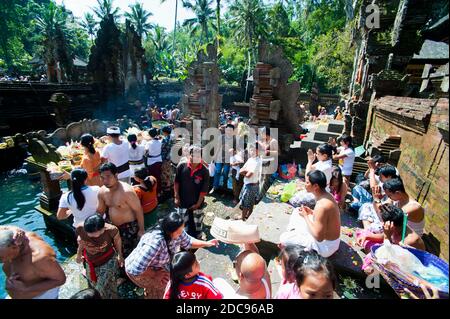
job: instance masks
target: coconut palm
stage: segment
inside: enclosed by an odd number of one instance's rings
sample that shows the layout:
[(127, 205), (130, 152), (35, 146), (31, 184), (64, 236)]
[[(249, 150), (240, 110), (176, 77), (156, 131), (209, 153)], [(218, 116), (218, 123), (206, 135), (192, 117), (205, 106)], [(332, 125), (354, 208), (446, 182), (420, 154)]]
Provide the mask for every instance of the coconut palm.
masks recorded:
[(120, 17), (119, 10), (119, 8), (113, 6), (114, 0), (97, 0), (97, 7), (92, 8), (92, 9), (97, 17), (101, 20), (102, 20), (106, 17), (111, 14), (113, 15), (114, 19), (116, 19)]
[(212, 22), (214, 14), (214, 11), (211, 7), (213, 0), (195, 0), (194, 3), (184, 1), (183, 6), (193, 11), (196, 16), (195, 18), (187, 19), (184, 21), (183, 26), (188, 26), (192, 27), (192, 34), (194, 34), (200, 30), (201, 32), (201, 36), (200, 38), (202, 43), (209, 41), (209, 28), (218, 29)]
[(67, 31), (67, 23), (66, 16), (59, 6), (58, 6), (52, 1), (46, 6), (42, 6), (40, 11), (36, 19), (36, 27), (40, 34), (42, 41), (42, 53), (44, 60), (47, 65), (47, 77), (50, 82), (56, 82), (56, 66), (57, 62), (62, 62), (60, 66), (64, 69), (62, 75), (71, 73), (72, 60), (69, 56), (65, 34)]
[(97, 30), (97, 22), (92, 14), (88, 12), (87, 14), (86, 12), (80, 23), (80, 24), (87, 32), (89, 36), (91, 41), (93, 42), (94, 37)]
[(144, 9), (142, 3), (135, 3), (134, 5), (130, 5), (131, 13), (125, 13), (125, 17), (129, 19), (136, 29), (136, 31), (142, 39), (143, 35), (147, 36), (150, 30), (154, 27), (152, 23), (148, 22), (149, 17), (153, 15), (152, 13)]
[(256, 43), (258, 38), (266, 33), (264, 28), (266, 17), (266, 13), (261, 0), (236, 0), (229, 6), (230, 22), (234, 35), (238, 41), (243, 41), (251, 52), (254, 62), (256, 62)]

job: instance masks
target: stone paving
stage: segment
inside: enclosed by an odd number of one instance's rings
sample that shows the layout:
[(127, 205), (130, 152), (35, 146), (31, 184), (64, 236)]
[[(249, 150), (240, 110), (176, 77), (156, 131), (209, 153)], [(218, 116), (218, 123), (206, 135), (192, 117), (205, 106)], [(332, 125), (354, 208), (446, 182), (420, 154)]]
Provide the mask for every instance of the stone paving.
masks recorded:
[[(361, 269), (362, 261), (364, 254), (355, 244), (355, 228), (360, 227), (356, 219), (343, 211), (341, 218), (342, 222), (341, 245), (339, 250), (331, 259), (338, 275), (338, 286), (335, 292), (335, 298), (360, 299), (398, 298), (393, 290), (381, 279), (380, 289), (371, 289), (365, 288), (366, 275)], [(279, 252), (277, 246), (279, 237), (289, 220), (293, 207), (289, 204), (280, 202), (279, 195), (286, 182), (276, 180), (266, 195), (255, 208), (247, 223), (258, 224), (261, 237), (261, 242), (257, 244), (261, 254), (268, 264), (268, 270), (271, 276), (273, 296), (276, 292), (281, 279), (275, 265), (275, 259)], [(220, 243), (219, 248), (197, 249), (196, 254), (201, 266), (201, 271), (215, 278), (222, 277), (234, 287), (238, 287), (236, 283), (232, 280), (233, 262), (240, 250), (238, 245)], [(212, 238), (209, 231), (215, 217), (226, 219), (231, 218), (240, 211), (227, 193), (220, 193), (206, 197), (204, 228), (208, 240)], [(68, 280), (62, 291), (62, 296), (69, 297), (87, 285), (81, 274), (82, 267), (76, 264), (73, 257), (63, 265), (68, 275)], [(143, 291), (128, 281), (119, 287), (119, 296), (126, 299), (142, 298)], [(158, 206), (156, 212), (161, 217), (175, 209), (171, 200)], [(277, 189), (280, 193), (274, 196)], [(299, 178), (296, 182), (301, 185)]]

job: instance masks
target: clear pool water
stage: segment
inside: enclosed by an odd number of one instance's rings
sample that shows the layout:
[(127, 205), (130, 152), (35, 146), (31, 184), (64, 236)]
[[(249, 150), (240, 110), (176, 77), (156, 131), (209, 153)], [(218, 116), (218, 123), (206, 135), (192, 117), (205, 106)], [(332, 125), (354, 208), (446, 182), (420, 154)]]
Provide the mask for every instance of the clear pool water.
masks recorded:
[[(42, 191), (41, 185), (39, 181), (31, 181), (27, 176), (13, 177), (9, 177), (5, 174), (0, 174), (0, 225), (14, 225), (22, 228), (28, 231), (33, 231), (39, 235), (54, 248), (59, 262), (62, 262), (75, 253), (67, 247), (61, 242), (57, 240), (53, 234), (47, 230), (42, 216), (33, 208), (39, 204), (39, 197)], [(5, 274), (0, 270), (0, 299), (5, 298), (7, 294), (5, 290)]]

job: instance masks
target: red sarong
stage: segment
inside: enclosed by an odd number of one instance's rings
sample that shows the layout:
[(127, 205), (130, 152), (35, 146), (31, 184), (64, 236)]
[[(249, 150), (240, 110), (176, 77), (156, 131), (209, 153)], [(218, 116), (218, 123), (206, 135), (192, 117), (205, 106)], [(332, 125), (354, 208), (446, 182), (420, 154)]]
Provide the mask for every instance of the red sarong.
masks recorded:
[(114, 254), (114, 250), (111, 246), (110, 249), (102, 255), (93, 259), (88, 259), (86, 249), (83, 250), (83, 255), (86, 262), (88, 263), (89, 267), (89, 275), (92, 282), (97, 282), (97, 277), (95, 271), (95, 267), (100, 266), (106, 263)]

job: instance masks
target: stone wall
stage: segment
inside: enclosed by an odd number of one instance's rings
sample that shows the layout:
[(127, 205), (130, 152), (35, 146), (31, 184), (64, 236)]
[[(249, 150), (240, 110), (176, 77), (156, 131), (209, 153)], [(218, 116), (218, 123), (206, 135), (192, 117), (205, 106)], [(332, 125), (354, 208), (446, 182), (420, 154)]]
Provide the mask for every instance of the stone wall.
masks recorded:
[[(375, 144), (390, 135), (401, 135), (401, 153), (398, 165), (399, 171), (409, 195), (423, 205), (426, 211), (426, 234), (424, 239), (431, 251), (440, 252), (440, 257), (449, 260), (448, 239), (449, 217), (448, 213), (449, 203), (449, 165), (448, 120), (449, 102), (448, 98), (442, 98), (438, 100), (418, 99), (403, 97), (385, 97), (374, 101), (375, 113), (370, 133), (370, 139)], [(400, 117), (397, 108), (392, 108), (392, 116), (388, 116), (386, 108), (387, 102), (395, 100), (396, 105), (402, 109), (403, 113)], [(424, 114), (428, 112), (424, 108), (431, 109), (431, 116), (421, 117), (418, 111), (421, 107)], [(416, 121), (416, 125), (403, 123), (409, 116), (411, 121)], [(406, 109), (408, 105), (413, 105), (410, 110)]]

